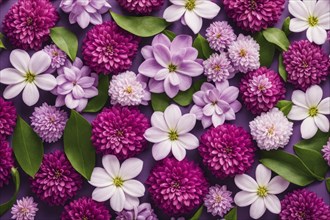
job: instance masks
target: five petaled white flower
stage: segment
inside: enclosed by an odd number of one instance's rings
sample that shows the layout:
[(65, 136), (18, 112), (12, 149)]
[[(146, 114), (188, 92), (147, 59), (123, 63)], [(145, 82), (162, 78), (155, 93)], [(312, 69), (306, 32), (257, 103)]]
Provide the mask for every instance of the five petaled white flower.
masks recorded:
[(320, 45), (325, 43), (327, 38), (327, 34), (326, 30), (330, 30), (330, 0), (302, 0), (304, 1), (298, 0), (290, 0), (288, 8), (290, 13), (295, 17), (291, 19), (290, 23), (289, 28), (292, 32), (301, 32), (307, 29), (307, 37), (309, 41)]
[(220, 12), (220, 7), (216, 4), (209, 0), (169, 0), (173, 5), (169, 6), (164, 12), (163, 16), (166, 21), (171, 22), (177, 21), (181, 18), (182, 24), (186, 25), (196, 34), (199, 32), (202, 26), (202, 18), (212, 19)]
[(120, 165), (119, 161), (116, 156), (112, 155), (105, 155), (102, 159), (102, 163), (104, 168), (99, 167), (95, 167), (92, 173), (91, 179), (89, 183), (97, 188), (93, 191), (92, 196), (93, 200), (100, 202), (103, 202), (110, 199), (110, 205), (113, 210), (119, 212), (124, 209), (131, 210), (139, 205), (139, 201), (138, 197), (142, 197), (145, 192), (145, 188), (143, 184), (136, 180), (132, 179), (139, 175), (142, 170), (143, 165), (143, 161), (137, 158), (130, 158), (126, 160)]
[(324, 132), (329, 132), (329, 121), (325, 115), (330, 114), (330, 96), (322, 100), (323, 92), (320, 86), (314, 85), (307, 89), (305, 93), (299, 90), (295, 90), (292, 95), (292, 100), (293, 104), (292, 108), (287, 117), (292, 120), (303, 120), (300, 128), (303, 139), (309, 139), (313, 137), (317, 132), (318, 128)]
[(160, 160), (166, 157), (171, 151), (176, 159), (180, 161), (184, 159), (186, 155), (186, 150), (191, 150), (197, 148), (199, 145), (199, 141), (193, 134), (189, 133), (194, 127), (196, 123), (196, 118), (195, 114), (186, 114), (182, 115), (180, 108), (176, 105), (172, 104), (163, 112), (154, 112), (151, 118), (151, 123), (152, 127), (146, 130), (144, 137), (150, 142), (154, 143), (152, 150), (152, 154), (155, 160)]
[(39, 93), (38, 88), (47, 91), (53, 90), (56, 85), (56, 80), (54, 76), (50, 74), (43, 74), (49, 67), (51, 63), (51, 59), (49, 55), (43, 51), (39, 51), (33, 54), (31, 58), (27, 52), (20, 49), (16, 49), (11, 52), (10, 57), (10, 61), (14, 68), (7, 68), (0, 71), (0, 83), (8, 85), (5, 89), (3, 93), (4, 98), (9, 99), (16, 97), (23, 89), (23, 93), (22, 97), (25, 104), (29, 106), (36, 104), (39, 99)]
[(235, 195), (234, 200), (237, 206), (243, 207), (251, 205), (250, 210), (250, 216), (254, 219), (258, 219), (265, 213), (266, 209), (275, 214), (279, 214), (281, 210), (281, 206), (280, 201), (275, 195), (281, 193), (287, 189), (290, 183), (284, 179), (280, 176), (276, 176), (271, 179), (271, 171), (263, 165), (259, 164), (256, 170), (256, 181), (248, 175), (244, 174), (236, 175), (234, 180), (237, 187), (242, 190)]

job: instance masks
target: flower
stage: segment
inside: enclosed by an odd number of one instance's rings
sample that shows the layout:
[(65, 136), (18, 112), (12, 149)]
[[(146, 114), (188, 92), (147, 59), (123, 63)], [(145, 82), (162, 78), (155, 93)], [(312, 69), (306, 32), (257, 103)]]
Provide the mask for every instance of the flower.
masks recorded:
[(303, 138), (308, 139), (312, 138), (317, 132), (318, 128), (324, 132), (329, 132), (329, 120), (325, 115), (330, 115), (330, 96), (322, 100), (323, 93), (322, 89), (318, 85), (314, 85), (307, 89), (305, 94), (302, 90), (295, 90), (292, 95), (292, 99), (293, 105), (291, 110), (287, 116), (289, 119), (298, 121), (303, 120), (300, 129)]
[(159, 220), (154, 212), (154, 211), (149, 203), (143, 203), (141, 204), (133, 209), (134, 210), (124, 210), (119, 213), (117, 213), (118, 215), (115, 220), (133, 220), (137, 219), (146, 220)]
[(103, 14), (107, 12), (111, 7), (107, 0), (91, 0), (87, 1), (73, 0), (61, 0), (60, 5), (60, 7), (64, 12), (69, 13), (69, 20), (70, 24), (78, 23), (79, 26), (84, 29), (91, 23), (95, 25), (101, 24), (102, 22), (102, 18), (101, 14)]
[(93, 201), (91, 198), (87, 197), (82, 197), (80, 198), (75, 200), (71, 202), (64, 207), (64, 210), (61, 215), (61, 220), (74, 220), (79, 219), (83, 220), (88, 219), (103, 220), (110, 220), (111, 216), (107, 208), (104, 204)]
[(207, 128), (213, 124), (215, 127), (222, 124), (227, 120), (235, 120), (236, 118), (235, 113), (239, 111), (242, 107), (239, 101), (236, 100), (238, 96), (239, 92), (238, 88), (233, 86), (229, 86), (229, 82), (227, 80), (221, 83), (216, 83), (216, 86), (206, 82), (201, 85), (201, 90), (193, 94), (193, 100), (195, 104), (191, 109), (189, 113), (195, 114), (197, 119), (202, 121), (203, 128)]
[(139, 73), (147, 77), (150, 77), (149, 86), (150, 91), (156, 93), (162, 93), (165, 91), (168, 96), (172, 98), (180, 91), (178, 90), (185, 91), (191, 87), (192, 81), (191, 77), (195, 77), (201, 75), (203, 72), (203, 67), (197, 60), (198, 50), (192, 47), (192, 37), (187, 35), (179, 35), (174, 38), (172, 42), (163, 34), (160, 34), (155, 36), (151, 46), (146, 46), (142, 48), (141, 52), (145, 60), (138, 68)]
[(24, 220), (34, 220), (37, 212), (39, 209), (37, 208), (38, 204), (35, 202), (34, 201), (33, 197), (24, 197), (21, 199), (16, 201), (17, 204), (14, 204), (11, 209), (11, 213), (12, 215), (11, 219)]
[(295, 17), (290, 20), (289, 30), (293, 32), (301, 32), (307, 30), (306, 34), (309, 41), (320, 45), (324, 44), (327, 38), (327, 34), (326, 30), (330, 30), (330, 26), (329, 22), (330, 18), (330, 10), (329, 12), (330, 5), (329, 1), (325, 0), (321, 0), (315, 1), (317, 0), (310, 1), (290, 0), (288, 6), (289, 12)]
[(120, 159), (126, 159), (130, 157), (134, 156), (140, 153), (144, 150), (146, 145), (146, 141), (143, 136), (146, 129), (150, 127), (149, 119), (137, 109), (133, 108), (123, 107), (118, 106), (114, 106), (110, 108), (104, 108), (102, 112), (96, 116), (92, 123), (92, 135), (91, 140), (98, 153), (107, 154), (113, 154)]
[[(19, 48), (26, 50), (31, 49), (36, 50), (41, 49), (43, 42), (49, 40), (50, 28), (54, 27), (59, 17), (54, 6), (53, 6), (49, 0), (18, 0), (9, 10), (4, 19), (3, 24), (3, 30), (5, 34), (13, 45)], [(21, 57), (22, 60), (27, 57)]]
[(88, 32), (83, 42), (82, 49), (83, 58), (88, 66), (93, 69), (96, 73), (101, 74), (117, 74), (124, 71), (128, 70), (132, 65), (132, 61), (137, 51), (140, 38), (127, 32), (122, 29), (114, 22), (108, 21), (94, 27)]
[(235, 183), (238, 188), (242, 190), (235, 195), (234, 200), (237, 206), (241, 207), (250, 206), (250, 217), (254, 219), (258, 219), (265, 213), (266, 209), (275, 214), (279, 214), (281, 211), (281, 205), (280, 201), (275, 194), (279, 194), (285, 191), (288, 187), (290, 183), (280, 176), (276, 176), (271, 179), (271, 171), (263, 165), (259, 164), (256, 169), (256, 181), (248, 175), (244, 174), (236, 175), (234, 179)]
[(211, 24), (206, 30), (206, 35), (207, 41), (208, 41), (211, 48), (217, 51), (221, 52), (228, 48), (228, 46), (232, 44), (236, 39), (237, 36), (235, 34), (233, 28), (229, 25), (227, 21), (216, 21)]
[(0, 141), (0, 188), (9, 183), (9, 181), (11, 174), (11, 169), (14, 165), (14, 158), (12, 148), (9, 147), (9, 143), (7, 141), (1, 140)]
[(139, 0), (135, 1), (129, 0), (116, 0), (120, 6), (129, 12), (130, 12), (141, 15), (145, 15), (149, 14), (154, 11), (157, 11), (163, 5), (164, 1), (165, 0)]
[(232, 177), (237, 174), (241, 174), (246, 172), (252, 165), (254, 161), (254, 151), (256, 150), (253, 144), (252, 139), (249, 133), (242, 128), (235, 125), (228, 124), (224, 124), (213, 128), (211, 128), (202, 135), (200, 139), (200, 145), (198, 148), (200, 156), (201, 155), (204, 165), (217, 177), (223, 179), (227, 177)]
[(198, 207), (203, 203), (203, 199), (208, 190), (208, 184), (200, 167), (193, 162), (186, 159), (179, 161), (173, 158), (166, 158), (166, 159), (159, 161), (152, 170), (146, 182), (149, 186), (148, 190), (152, 199), (153, 199), (156, 205), (165, 213), (171, 215), (179, 215), (188, 213)]
[(323, 147), (321, 151), (323, 152), (323, 155), (324, 161), (325, 159), (330, 167), (330, 139), (329, 137), (328, 141)]
[(286, 93), (285, 85), (278, 73), (264, 67), (260, 67), (259, 69), (249, 72), (242, 78), (239, 86), (243, 101), (248, 110), (249, 110), (254, 114), (259, 114), (263, 112), (266, 112), (271, 109), (276, 105), (278, 101), (285, 98), (285, 91)]
[(260, 47), (258, 43), (250, 36), (245, 36), (241, 34), (240, 34), (235, 42), (232, 43), (228, 48), (228, 55), (231, 60), (233, 67), (238, 71), (244, 73), (257, 69), (260, 67), (259, 56), (259, 51)]
[(66, 123), (68, 119), (67, 113), (62, 110), (57, 109), (55, 106), (51, 106), (46, 103), (44, 103), (39, 107), (35, 107), (31, 117), (30, 116), (31, 121), (31, 125), (34, 131), (41, 137), (43, 141), (50, 143), (55, 142), (61, 138), (63, 134)]
[(0, 98), (0, 140), (4, 139), (12, 134), (16, 125), (16, 117), (17, 119), (16, 109), (12, 102), (6, 101), (1, 97)]
[(124, 209), (130, 210), (134, 207), (139, 205), (139, 201), (138, 197), (142, 197), (144, 195), (145, 189), (144, 185), (140, 182), (133, 179), (139, 175), (142, 170), (143, 165), (143, 161), (137, 158), (131, 158), (127, 159), (120, 165), (119, 161), (116, 156), (112, 155), (106, 155), (102, 157), (102, 163), (104, 168), (99, 167), (95, 167), (92, 173), (89, 183), (97, 188), (93, 190), (92, 197), (94, 201), (103, 202), (110, 199), (110, 205), (113, 210), (119, 212)]
[(181, 19), (181, 24), (186, 25), (196, 34), (199, 32), (202, 27), (202, 18), (208, 19), (212, 19), (217, 16), (221, 8), (216, 4), (209, 0), (169, 0), (173, 5), (166, 8), (163, 14), (163, 18), (168, 22), (173, 22)]
[(286, 195), (284, 199), (281, 202), (282, 210), (279, 215), (281, 220), (290, 220), (295, 219), (299, 220), (308, 219), (326, 220), (330, 219), (330, 206), (326, 204), (323, 200), (316, 195), (317, 194), (306, 189), (298, 189)]
[(211, 213), (213, 216), (217, 216), (223, 217), (233, 206), (232, 204), (233, 200), (232, 195), (231, 197), (232, 192), (227, 190), (227, 186), (223, 186), (215, 185), (216, 186), (211, 186), (208, 193), (205, 197), (204, 200), (204, 204), (207, 209), (207, 212)]
[(252, 137), (257, 143), (258, 147), (262, 150), (275, 150), (279, 148), (284, 148), (288, 143), (292, 134), (293, 128), (293, 123), (288, 121), (288, 120), (280, 110), (275, 107), (266, 113), (261, 113), (261, 115), (256, 117), (254, 120), (249, 123), (250, 128)]
[(227, 16), (235, 22), (237, 26), (246, 31), (256, 32), (267, 28), (275, 25), (280, 18), (281, 15), (284, 8), (285, 0), (264, 0), (260, 1), (256, 0), (224, 0), (223, 2), (224, 6)]
[(60, 49), (54, 44), (52, 44), (44, 47), (43, 51), (47, 53), (51, 58), (51, 63), (48, 71), (47, 72), (51, 73), (56, 71), (58, 69), (65, 65), (65, 64), (67, 60), (67, 55)]
[(142, 74), (137, 76), (133, 71), (127, 71), (114, 76), (111, 79), (108, 93), (111, 98), (111, 105), (119, 104), (123, 106), (135, 106), (141, 104), (147, 105), (149, 100), (151, 99), (151, 93), (147, 90), (147, 86), (146, 82), (141, 78), (143, 78)]
[(39, 51), (33, 54), (31, 58), (27, 52), (23, 50), (19, 49), (14, 49), (10, 54), (10, 61), (14, 68), (6, 68), (0, 71), (0, 83), (8, 85), (3, 93), (4, 98), (9, 99), (16, 97), (19, 93), (23, 90), (22, 98), (24, 103), (29, 106), (32, 106), (38, 102), (39, 98), (39, 93), (38, 88), (43, 90), (48, 91), (52, 90), (56, 85), (56, 81), (55, 77), (50, 74), (43, 74), (49, 67), (51, 63), (51, 59), (48, 54), (42, 51)]
[(31, 180), (31, 187), (32, 191), (36, 194), (38, 198), (50, 205), (64, 205), (65, 202), (72, 198), (76, 195), (77, 191), (81, 189), (83, 183), (82, 178), (74, 169), (62, 151), (57, 150), (51, 153), (45, 154), (39, 170)]
[(152, 150), (152, 154), (155, 160), (159, 160), (163, 159), (172, 151), (173, 156), (180, 161), (184, 159), (186, 155), (186, 150), (192, 150), (198, 147), (199, 143), (198, 139), (194, 135), (189, 133), (194, 127), (196, 123), (196, 116), (193, 114), (186, 114), (182, 115), (180, 108), (176, 105), (172, 104), (165, 109), (164, 113), (157, 111), (152, 114), (151, 119), (151, 123), (152, 127), (148, 128), (145, 132), (144, 136), (147, 141), (154, 143)]
[(310, 86), (315, 84), (319, 84), (327, 79), (327, 77), (330, 73), (330, 61), (329, 57), (322, 48), (305, 40), (297, 41), (292, 43), (287, 51), (283, 52), (283, 62), (285, 66), (287, 73), (287, 81), (294, 85), (296, 88), (301, 89), (305, 91)]
[(89, 99), (98, 95), (97, 84), (98, 86), (98, 75), (92, 72), (89, 67), (84, 65), (80, 58), (77, 57), (73, 63), (67, 62), (65, 66), (58, 70), (57, 83), (57, 87), (52, 92), (57, 95), (56, 103), (55, 106), (58, 107), (65, 105), (71, 109), (75, 109), (80, 112), (86, 107)]
[(203, 62), (204, 70), (204, 75), (207, 77), (208, 81), (219, 82), (221, 82), (234, 77), (236, 72), (231, 63), (229, 59), (225, 53), (218, 54), (214, 53), (208, 59)]

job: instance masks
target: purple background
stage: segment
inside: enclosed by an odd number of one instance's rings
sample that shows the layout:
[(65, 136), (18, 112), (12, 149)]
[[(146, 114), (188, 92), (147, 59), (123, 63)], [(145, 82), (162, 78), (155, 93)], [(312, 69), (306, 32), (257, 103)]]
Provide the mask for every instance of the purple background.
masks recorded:
[[(28, 177), (19, 167), (21, 178), (21, 189), (18, 198), (25, 196), (33, 196), (38, 203), (39, 210), (35, 219), (45, 219), (49, 220), (54, 219), (58, 219), (64, 207), (51, 207), (36, 198), (30, 189)], [(187, 157), (192, 160), (198, 163), (204, 168), (207, 178), (211, 185), (218, 184), (225, 184), (233, 193), (233, 197), (239, 190), (235, 185), (232, 178), (221, 180), (217, 179), (208, 172), (202, 164), (197, 150), (187, 151)], [(142, 172), (137, 179), (144, 183), (155, 163), (151, 153), (151, 144), (149, 144), (146, 150), (138, 156), (144, 161), (144, 167)], [(80, 45), (87, 32), (92, 26), (91, 25), (83, 31), (77, 24), (71, 25), (68, 21), (68, 15), (58, 9), (61, 18), (56, 26), (65, 26), (71, 29), (78, 36)], [(29, 117), (33, 111), (33, 107), (27, 107), (22, 101), (21, 94), (13, 100), (19, 114), (27, 121), (30, 122)], [(316, 182), (308, 186), (307, 188), (317, 193), (319, 197), (323, 198), (328, 205), (330, 201), (329, 195), (326, 190), (325, 181), (321, 182)], [(244, 108), (237, 114), (237, 121), (231, 122), (248, 130), (249, 130), (248, 123), (255, 117)], [(300, 122), (294, 123), (294, 132), (289, 143), (285, 148), (286, 151), (293, 152), (292, 146), (301, 139), (300, 132)], [(9, 9), (16, 1), (10, 0), (5, 0), (0, 6), (0, 32), (2, 32), (2, 22), (6, 13)], [(13, 183), (0, 189), (0, 204), (8, 200), (13, 193)], [(193, 36), (192, 31), (177, 21), (168, 28), (177, 34), (184, 33)], [(0, 55), (0, 69), (11, 67), (9, 60), (9, 54), (12, 48), (8, 50), (2, 51)], [(45, 92), (41, 92), (41, 97), (39, 101), (35, 106), (39, 106), (44, 102), (51, 104), (55, 104), (55, 97), (49, 93)], [(94, 188), (85, 181), (83, 187), (75, 197), (75, 199), (84, 196), (90, 196)], [(252, 219), (249, 216), (249, 207), (238, 207), (238, 220), (244, 220)], [(61, 140), (54, 144), (44, 144), (45, 149), (45, 153), (51, 152), (57, 149), (63, 149), (63, 142)], [(131, 71), (137, 71), (139, 64), (144, 60), (139, 52), (135, 59)], [(329, 96), (330, 90), (330, 80), (329, 79), (321, 85), (324, 92), (324, 97)], [(124, 13), (115, 0), (109, 0), (113, 10), (120, 14)], [(305, 33), (290, 34), (290, 41), (301, 39), (306, 39)], [(266, 220), (273, 220), (279, 218), (275, 215), (268, 211), (260, 218)], [(198, 138), (204, 131), (199, 121), (193, 132)], [(213, 21), (219, 20), (220, 21), (227, 20), (224, 10), (221, 9), (220, 13)], [(281, 19), (276, 26), (281, 27), (283, 20), (289, 15), (287, 9), (287, 1), (286, 8), (281, 17)], [(220, 219), (205, 212), (205, 208), (201, 219), (205, 220), (214, 219)], [(149, 118), (152, 113), (151, 106), (146, 107), (139, 107)], [(237, 74), (235, 78), (230, 80), (230, 84), (237, 86), (242, 74)], [(258, 159), (256, 155), (254, 166), (246, 173), (254, 177), (255, 168), (258, 163)], [(291, 184), (285, 192), (279, 195), (280, 200), (286, 194), (298, 187)], [(170, 217), (163, 214), (159, 209), (155, 208), (155, 211), (160, 219), (170, 219)], [(286, 84), (287, 92), (286, 99), (291, 99), (292, 89), (292, 85)], [(164, 10), (169, 3), (166, 1), (161, 10), (152, 15), (161, 17)], [(152, 38), (147, 38), (142, 40), (140, 47), (150, 44)], [(201, 32), (202, 36), (211, 21), (205, 20)], [(144, 197), (139, 200), (142, 202), (150, 202), (150, 198), (147, 192)], [(82, 114), (91, 122), (96, 114)], [(272, 69), (277, 70), (277, 62), (278, 52), (275, 57)], [(103, 15), (103, 21), (111, 20), (109, 13)], [(11, 215), (9, 210), (1, 219), (10, 219)], [(55, 0), (52, 4), (58, 8), (60, 0)], [(329, 44), (327, 43), (323, 47), (329, 54)], [(192, 106), (186, 108), (182, 108), (182, 112), (188, 112)], [(0, 96), (4, 89), (4, 85), (0, 85)], [(100, 166), (100, 157), (98, 154), (97, 161), (98, 166)], [(242, 33), (239, 29), (235, 29), (236, 34)], [(216, 1), (222, 8), (222, 2)], [(109, 202), (105, 202), (107, 206), (110, 210)], [(80, 48), (77, 56), (81, 57)], [(194, 212), (184, 217), (191, 217)]]

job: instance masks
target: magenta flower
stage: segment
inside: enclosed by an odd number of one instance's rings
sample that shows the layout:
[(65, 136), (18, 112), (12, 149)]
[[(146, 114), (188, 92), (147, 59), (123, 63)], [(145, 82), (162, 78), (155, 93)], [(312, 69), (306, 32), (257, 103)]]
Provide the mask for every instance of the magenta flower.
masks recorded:
[(137, 14), (145, 15), (149, 14), (154, 11), (157, 11), (163, 5), (164, 1), (165, 0), (133, 0), (135, 1), (129, 0), (116, 0), (120, 6), (129, 12), (131, 12)]
[(203, 72), (203, 67), (197, 60), (198, 51), (192, 47), (192, 37), (187, 35), (177, 35), (172, 42), (163, 34), (156, 35), (152, 41), (152, 45), (143, 47), (141, 52), (145, 60), (140, 66), (138, 70), (141, 74), (151, 78), (149, 82), (149, 88), (151, 92), (157, 93), (161, 93), (165, 91), (168, 96), (172, 98), (180, 91), (185, 91), (190, 88), (192, 81), (192, 77), (200, 76)]
[(37, 208), (38, 204), (35, 202), (34, 201), (33, 197), (24, 197), (21, 199), (16, 201), (17, 204), (14, 204), (12, 208), (11, 207), (11, 212), (12, 216), (11, 219), (22, 220), (34, 220), (37, 212), (39, 209)]
[(16, 117), (17, 119), (16, 109), (12, 102), (8, 101), (5, 101), (1, 96), (0, 99), (0, 140), (4, 139), (8, 136), (12, 134), (16, 125)]
[(11, 147), (9, 147), (9, 143), (7, 141), (1, 140), (0, 141), (0, 188), (9, 183), (11, 169), (14, 165), (14, 157), (13, 152)]

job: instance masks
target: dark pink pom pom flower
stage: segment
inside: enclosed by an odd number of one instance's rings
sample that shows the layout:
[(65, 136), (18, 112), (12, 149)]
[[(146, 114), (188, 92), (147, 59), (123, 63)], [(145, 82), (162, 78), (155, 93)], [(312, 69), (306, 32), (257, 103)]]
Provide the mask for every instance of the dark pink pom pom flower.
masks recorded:
[(2, 98), (0, 96), (0, 140), (2, 140), (11, 135), (16, 125), (16, 121), (17, 117), (16, 113), (16, 109), (13, 105), (12, 102), (6, 101)]
[(117, 1), (121, 7), (122, 7), (129, 12), (131, 12), (137, 14), (145, 15), (149, 14), (153, 11), (155, 11), (161, 7), (163, 5), (164, 1), (165, 0), (117, 0)]
[(14, 160), (12, 148), (9, 147), (9, 143), (7, 141), (1, 140), (0, 141), (0, 188), (2, 187), (9, 182), (11, 169), (14, 165)]

